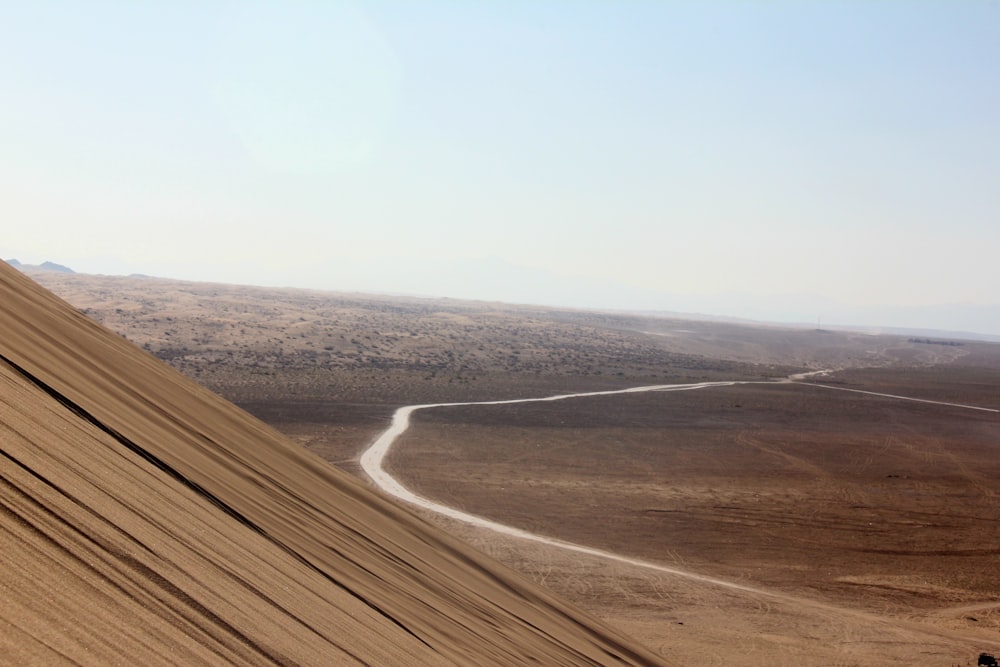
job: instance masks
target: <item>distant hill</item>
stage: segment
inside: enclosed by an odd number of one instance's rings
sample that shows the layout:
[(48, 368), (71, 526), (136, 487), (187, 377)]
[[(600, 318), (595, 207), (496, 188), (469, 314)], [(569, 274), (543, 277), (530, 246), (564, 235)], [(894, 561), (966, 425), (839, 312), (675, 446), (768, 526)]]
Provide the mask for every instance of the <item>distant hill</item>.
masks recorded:
[(39, 265), (34, 265), (24, 264), (16, 259), (5, 260), (7, 264), (16, 268), (29, 271), (34, 270), (73, 274), (75, 271), (69, 267), (49, 261), (46, 261)]
[(890, 328), (918, 331), (965, 332), (964, 338), (981, 335), (1000, 336), (1000, 302), (986, 303), (959, 302), (915, 305), (850, 303), (818, 294), (796, 291), (795, 281), (790, 281), (788, 293), (757, 294), (734, 291), (713, 293), (673, 292), (669, 284), (640, 286), (621, 282), (612, 277), (597, 279), (563, 275), (554, 271), (518, 265), (494, 257), (461, 260), (380, 258), (339, 261), (333, 266), (302, 267), (297, 276), (282, 277), (280, 284), (327, 289), (316, 282), (320, 276), (325, 285), (337, 285), (340, 291), (454, 298), (509, 303), (663, 314), (672, 318), (789, 324), (801, 323), (810, 328), (845, 328), (868, 331)]
[(75, 273), (71, 268), (49, 261), (45, 261), (38, 267), (43, 270), (65, 273)]
[[(385, 258), (360, 262), (339, 262), (335, 273), (309, 268), (286, 282), (267, 281), (253, 285), (290, 285), (328, 291), (496, 302), (653, 315), (679, 319), (748, 324), (762, 324), (873, 333), (1000, 342), (1000, 303), (946, 303), (934, 305), (853, 305), (816, 294), (792, 293), (765, 295), (726, 293), (711, 295), (684, 294), (605, 281), (570, 278), (543, 270), (527, 268), (488, 258), (474, 261), (419, 261)], [(75, 273), (72, 269), (52, 262), (28, 266), (13, 258), (6, 263), (28, 272)], [(153, 277), (142, 272), (129, 269), (130, 277)], [(325, 276), (323, 282), (336, 288), (315, 284), (317, 275)], [(126, 275), (111, 270), (106, 275)]]

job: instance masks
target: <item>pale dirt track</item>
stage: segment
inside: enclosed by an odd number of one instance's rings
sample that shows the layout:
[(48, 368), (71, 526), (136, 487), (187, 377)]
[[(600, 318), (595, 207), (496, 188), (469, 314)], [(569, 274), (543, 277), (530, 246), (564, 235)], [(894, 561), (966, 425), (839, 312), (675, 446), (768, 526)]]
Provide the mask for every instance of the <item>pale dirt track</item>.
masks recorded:
[[(494, 401), (445, 403), (404, 406), (395, 411), (391, 425), (365, 450), (360, 459), (361, 467), (377, 486), (385, 492), (403, 501), (452, 519), (514, 537), (537, 542), (581, 553), (639, 566), (716, 585), (773, 596), (778, 594), (711, 577), (565, 541), (516, 528), (450, 507), (414, 493), (383, 468), (383, 462), (397, 439), (409, 428), (410, 417), (415, 411), (429, 408), (511, 404), (535, 402), (547, 402), (586, 397), (619, 395), (633, 393), (682, 391), (747, 384), (761, 384), (756, 381), (739, 381), (733, 380), (686, 384), (641, 386), (626, 389), (556, 395), (552, 396)], [(866, 394), (886, 398), (911, 401), (981, 411), (1000, 412), (998, 409), (923, 399), (823, 385), (802, 385)], [(778, 382), (793, 382), (825, 371), (800, 374)]]
[[(545, 397), (481, 402), (445, 403), (405, 406), (395, 412), (390, 428), (383, 432), (361, 456), (361, 467), (380, 489), (399, 499), (441, 516), (502, 535), (557, 548), (564, 551), (687, 580), (695, 585), (706, 585), (757, 599), (762, 606), (779, 605), (787, 610), (821, 618), (832, 625), (843, 624), (846, 617), (894, 635), (911, 633), (924, 636), (930, 642), (948, 641), (981, 643), (983, 639), (901, 618), (889, 618), (861, 610), (846, 608), (797, 596), (709, 576), (692, 571), (562, 540), (497, 522), (450, 507), (414, 493), (383, 468), (383, 462), (398, 438), (409, 428), (411, 415), (418, 410), (440, 407), (495, 405), (566, 400), (576, 398), (646, 392), (665, 392), (727, 387), (742, 384), (771, 384), (766, 382), (735, 380), (674, 385), (656, 385), (635, 387), (623, 390), (565, 394)], [(1000, 412), (993, 408), (939, 401), (800, 382), (811, 376), (822, 375), (827, 371), (814, 371), (779, 380), (774, 383), (794, 383), (801, 386), (861, 393), (884, 399), (911, 401), (978, 411)], [(989, 602), (968, 606), (969, 611), (995, 607), (997, 603)], [(967, 608), (942, 609), (936, 615), (943, 616)]]

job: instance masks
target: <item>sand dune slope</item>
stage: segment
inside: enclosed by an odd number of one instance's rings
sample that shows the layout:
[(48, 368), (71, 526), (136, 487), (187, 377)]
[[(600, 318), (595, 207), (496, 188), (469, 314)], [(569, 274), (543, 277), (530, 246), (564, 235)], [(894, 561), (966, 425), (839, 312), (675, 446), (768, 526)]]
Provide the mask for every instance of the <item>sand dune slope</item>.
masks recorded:
[(0, 657), (11, 664), (371, 664), (380, 665), (489, 664), (661, 664), (656, 656), (339, 472), (259, 422), (88, 319), (4, 263), (0, 266)]

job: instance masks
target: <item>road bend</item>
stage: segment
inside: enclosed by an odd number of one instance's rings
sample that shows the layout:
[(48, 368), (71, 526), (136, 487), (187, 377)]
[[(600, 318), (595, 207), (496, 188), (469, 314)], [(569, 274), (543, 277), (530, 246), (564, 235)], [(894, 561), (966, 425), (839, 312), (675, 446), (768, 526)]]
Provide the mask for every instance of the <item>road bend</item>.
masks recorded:
[(734, 380), (685, 384), (641, 386), (626, 389), (564, 394), (544, 397), (492, 401), (440, 403), (405, 406), (396, 410), (389, 428), (380, 435), (361, 456), (360, 463), (364, 471), (381, 490), (403, 501), (449, 518), (512, 537), (544, 544), (577, 553), (635, 566), (733, 590), (737, 590), (782, 600), (866, 616), (863, 612), (851, 611), (788, 595), (717, 578), (653, 562), (595, 548), (524, 530), (459, 510), (414, 493), (383, 468), (383, 462), (398, 438), (409, 428), (411, 415), (416, 411), (440, 407), (450, 407), (513, 404), (535, 402), (549, 402), (587, 397), (620, 395), (633, 393), (685, 391), (745, 384), (763, 384), (792, 383), (807, 387), (817, 387), (867, 394), (883, 398), (934, 404), (997, 413), (997, 409), (851, 389), (827, 385), (799, 382), (811, 376), (821, 375), (829, 371), (816, 371), (774, 381), (746, 381)]

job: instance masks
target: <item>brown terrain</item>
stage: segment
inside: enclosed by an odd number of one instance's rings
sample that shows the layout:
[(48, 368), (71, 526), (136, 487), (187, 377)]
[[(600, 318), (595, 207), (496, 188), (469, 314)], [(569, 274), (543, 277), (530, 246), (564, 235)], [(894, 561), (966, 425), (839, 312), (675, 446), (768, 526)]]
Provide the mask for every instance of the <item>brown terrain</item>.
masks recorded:
[(2, 458), (0, 536), (4, 566), (0, 575), (0, 654), (5, 664), (183, 664), (397, 664), (661, 664), (651, 653), (533, 583), (376, 494), (372, 490), (79, 313), (7, 265), (0, 265), (0, 434)]
[[(1000, 344), (769, 327), (486, 303), (270, 289), (38, 272), (30, 274), (92, 318), (246, 409), (344, 471), (363, 477), (360, 485), (326, 468), (306, 485), (314, 495), (330, 477), (373, 503), (357, 459), (401, 405), (532, 397), (645, 385), (727, 380), (749, 383), (693, 390), (579, 398), (551, 403), (448, 407), (420, 411), (388, 459), (388, 470), (419, 494), (495, 521), (646, 562), (636, 565), (511, 538), (419, 510), (420, 514), (677, 664), (928, 665), (969, 664), (980, 651), (1000, 652), (1000, 413), (874, 395), (879, 393), (1000, 410)], [(269, 516), (289, 498), (283, 486), (235, 488), (242, 474), (227, 467), (219, 482), (185, 449), (169, 467), (188, 464), (181, 475), (216, 497), (221, 487)], [(117, 341), (147, 366), (143, 410), (189, 402), (243, 415)], [(591, 642), (629, 646), (638, 660), (657, 659), (547, 596), (544, 618), (566, 614)], [(98, 421), (114, 420), (114, 403), (96, 391), (87, 373), (60, 358), (47, 371), (110, 412)], [(345, 529), (309, 523), (294, 533), (311, 544), (341, 540)], [(463, 653), (448, 654), (432, 643), (433, 653), (468, 665), (474, 641), (464, 635)], [(482, 653), (472, 663), (517, 662), (503, 653)], [(780, 383), (788, 375), (822, 369), (836, 372)], [(297, 543), (287, 536), (283, 553), (305, 558)], [(409, 512), (392, 509), (393, 521), (413, 522)], [(452, 554), (461, 543), (434, 532)], [(373, 554), (360, 549), (352, 553), (363, 565)], [(260, 425), (270, 442), (286, 441)], [(170, 391), (160, 386), (159, 377), (172, 377)], [(391, 613), (411, 633), (404, 613)], [(495, 567), (477, 555), (476, 568)], [(258, 470), (241, 452), (239, 464)]]

